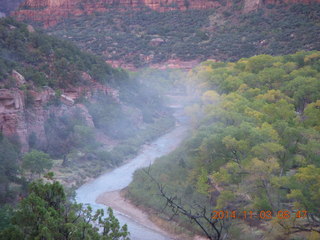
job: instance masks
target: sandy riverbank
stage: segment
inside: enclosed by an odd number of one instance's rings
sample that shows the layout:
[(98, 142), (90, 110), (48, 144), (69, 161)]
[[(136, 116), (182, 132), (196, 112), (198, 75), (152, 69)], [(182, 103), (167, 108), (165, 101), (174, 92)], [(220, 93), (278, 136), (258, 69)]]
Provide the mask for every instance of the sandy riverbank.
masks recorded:
[(112, 208), (130, 217), (139, 223), (155, 231), (165, 235), (168, 236), (168, 239), (181, 240), (192, 240), (190, 239), (197, 240), (204, 240), (205, 238), (196, 237), (194, 238), (184, 235), (174, 235), (167, 232), (161, 228), (153, 222), (151, 220), (147, 213), (138, 208), (130, 202), (130, 201), (123, 197), (121, 192), (119, 191), (115, 191), (113, 192), (105, 193), (99, 196), (96, 201), (98, 203), (103, 204)]
[(163, 230), (151, 221), (146, 213), (139, 209), (122, 196), (120, 191), (115, 191), (113, 192), (105, 193), (99, 196), (96, 201), (98, 203), (103, 204), (112, 208), (130, 217), (136, 221), (137, 222), (155, 231), (165, 235), (169, 237), (167, 238), (174, 239), (179, 239), (169, 234)]

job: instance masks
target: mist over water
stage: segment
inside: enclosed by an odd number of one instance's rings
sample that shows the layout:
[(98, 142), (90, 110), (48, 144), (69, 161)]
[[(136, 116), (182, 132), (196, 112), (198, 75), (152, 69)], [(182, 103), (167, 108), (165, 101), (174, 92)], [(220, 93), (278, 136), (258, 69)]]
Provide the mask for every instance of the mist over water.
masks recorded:
[[(146, 167), (153, 163), (158, 158), (169, 153), (175, 149), (187, 135), (188, 125), (187, 119), (181, 110), (177, 110), (175, 114), (174, 114), (177, 120), (176, 126), (173, 130), (159, 138), (150, 144), (144, 146), (139, 155), (122, 166), (102, 175), (93, 181), (82, 186), (76, 191), (76, 199), (78, 203), (86, 204), (90, 204), (94, 210), (101, 208), (106, 209), (104, 205), (95, 203), (98, 196), (104, 193), (123, 189), (129, 185), (133, 178), (134, 171), (140, 168)], [(115, 211), (115, 215), (119, 220), (122, 225), (127, 223), (131, 239), (144, 240), (148, 240), (152, 239), (155, 240), (170, 239), (169, 237), (154, 231), (138, 223), (133, 219), (119, 212)]]

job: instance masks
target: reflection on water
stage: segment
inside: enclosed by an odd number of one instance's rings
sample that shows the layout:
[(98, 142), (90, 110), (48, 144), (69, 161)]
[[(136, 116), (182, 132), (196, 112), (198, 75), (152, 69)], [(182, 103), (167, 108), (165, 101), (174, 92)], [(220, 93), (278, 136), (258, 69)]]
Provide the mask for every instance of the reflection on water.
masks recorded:
[[(149, 166), (157, 158), (167, 154), (176, 148), (186, 136), (188, 128), (186, 124), (187, 120), (183, 114), (177, 112), (175, 115), (178, 121), (178, 123), (175, 129), (156, 140), (149, 145), (145, 145), (142, 149), (139, 155), (126, 164), (110, 172), (104, 174), (97, 178), (93, 181), (82, 186), (76, 191), (76, 199), (78, 203), (89, 204), (95, 209), (101, 208), (105, 208), (105, 206), (101, 204), (97, 204), (96, 201), (97, 197), (103, 193), (122, 189), (129, 185), (132, 180), (133, 174), (136, 169)], [(126, 223), (128, 225), (128, 229), (131, 235), (131, 239), (142, 240), (159, 240), (170, 239), (170, 238), (160, 233), (154, 231), (138, 223), (133, 219), (126, 215), (116, 211), (114, 211), (116, 216), (122, 225)]]

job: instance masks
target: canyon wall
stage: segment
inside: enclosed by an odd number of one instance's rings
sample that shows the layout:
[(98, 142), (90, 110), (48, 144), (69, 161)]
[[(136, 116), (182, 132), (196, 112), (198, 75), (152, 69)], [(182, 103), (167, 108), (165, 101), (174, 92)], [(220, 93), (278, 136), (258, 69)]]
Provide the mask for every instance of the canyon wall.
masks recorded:
[[(21, 4), (19, 10), (18, 10), (12, 14), (19, 20), (30, 20), (40, 22), (46, 27), (53, 26), (61, 20), (70, 16), (76, 16), (84, 14), (91, 14), (95, 12), (104, 12), (116, 9), (119, 11), (125, 11), (126, 9), (137, 10), (146, 7), (161, 12), (173, 10), (202, 9), (214, 8), (222, 6), (225, 9), (233, 5), (233, 0), (150, 0), (27, 0)], [(245, 13), (249, 12), (270, 4), (280, 4), (284, 3), (289, 4), (299, 3), (308, 4), (316, 2), (320, 3), (320, 0), (243, 0), (243, 6), (242, 11)]]
[[(95, 93), (98, 91), (110, 96), (114, 99), (115, 102), (119, 102), (118, 91), (114, 89), (93, 81), (89, 86), (81, 86), (63, 90), (61, 96), (57, 97), (55, 91), (49, 87), (44, 87), (40, 90), (21, 90), (17, 87), (6, 89), (4, 88), (0, 89), (0, 130), (5, 136), (17, 138), (21, 144), (21, 149), (23, 153), (29, 150), (29, 140), (30, 135), (34, 135), (41, 143), (41, 147), (45, 149), (47, 142), (47, 138), (45, 130), (45, 125), (50, 116), (54, 115), (58, 117), (67, 115), (75, 111), (79, 111), (84, 118), (87, 126), (94, 127), (93, 121), (86, 107), (82, 104), (75, 101), (80, 98), (85, 98), (90, 101)], [(84, 77), (91, 78), (87, 73), (83, 73)], [(58, 100), (61, 104), (55, 104), (54, 100)], [(17, 71), (14, 71), (16, 76)]]
[(91, 14), (94, 12), (105, 12), (115, 8), (120, 11), (124, 11), (127, 9), (132, 9), (137, 10), (143, 7), (147, 7), (160, 12), (172, 10), (202, 9), (204, 9), (220, 6), (219, 0), (93, 0), (95, 1), (89, 0), (27, 0), (21, 4), (20, 9), (12, 14), (19, 20), (29, 20), (41, 22), (47, 27), (55, 25), (60, 20), (69, 16), (75, 16), (85, 14)]

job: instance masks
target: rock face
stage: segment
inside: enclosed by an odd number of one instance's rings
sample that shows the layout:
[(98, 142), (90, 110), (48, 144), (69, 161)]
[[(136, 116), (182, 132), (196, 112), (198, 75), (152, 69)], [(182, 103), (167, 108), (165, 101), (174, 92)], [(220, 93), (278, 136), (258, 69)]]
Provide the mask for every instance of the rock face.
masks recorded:
[(25, 113), (24, 111), (25, 107), (24, 96), (23, 92), (18, 89), (0, 89), (0, 130), (4, 135), (9, 136), (14, 136), (18, 137), (21, 143), (23, 152), (27, 150), (27, 124), (25, 120)]
[[(104, 12), (114, 10), (115, 8), (119, 11), (125, 11), (126, 9), (137, 10), (143, 7), (147, 7), (160, 12), (174, 10), (201, 9), (216, 8), (214, 7), (225, 6), (224, 9), (233, 6), (233, 0), (154, 0), (26, 0), (20, 5), (20, 9), (12, 14), (19, 20), (30, 20), (40, 22), (46, 27), (53, 26), (58, 23), (61, 19), (71, 16), (76, 16), (84, 14), (91, 14), (95, 12)], [(308, 4), (318, 2), (319, 4), (320, 0), (241, 0), (244, 2), (242, 12), (247, 13), (269, 4), (280, 4), (287, 3), (285, 4), (301, 3)]]
[[(75, 110), (79, 110), (86, 121), (86, 125), (90, 127), (95, 127), (92, 118), (87, 109), (83, 104), (76, 103), (76, 99), (83, 97), (90, 100), (97, 91), (110, 95), (114, 100), (119, 102), (118, 94), (117, 90), (108, 87), (93, 81), (93, 84), (89, 86), (77, 87), (64, 90), (60, 98), (61, 104), (57, 106), (51, 103), (53, 99), (57, 98), (54, 90), (48, 87), (44, 87), (41, 91), (27, 90), (29, 91), (23, 91), (17, 88), (5, 89), (0, 89), (0, 132), (9, 137), (17, 137), (21, 144), (21, 149), (23, 153), (29, 150), (29, 146), (28, 139), (31, 134), (35, 135), (43, 147), (45, 148), (47, 143), (47, 137), (45, 131), (45, 124), (52, 113), (56, 116), (61, 116), (69, 114)], [(17, 72), (13, 72), (13, 75), (20, 81), (24, 80), (23, 76)], [(86, 77), (91, 78), (87, 73), (83, 73)]]
[(221, 5), (218, 0), (27, 0), (21, 5), (20, 9), (13, 14), (19, 20), (29, 20), (42, 22), (46, 27), (55, 25), (58, 21), (71, 15), (91, 14), (94, 12), (104, 12), (116, 8), (121, 11), (128, 9), (133, 9), (137, 10), (143, 7), (148, 7), (154, 10), (164, 12), (162, 11), (176, 10), (199, 9), (203, 9), (216, 7)]
[(258, 8), (259, 8), (262, 3), (262, 0), (245, 0), (244, 3), (244, 7), (243, 9), (244, 13), (247, 13), (252, 11)]

